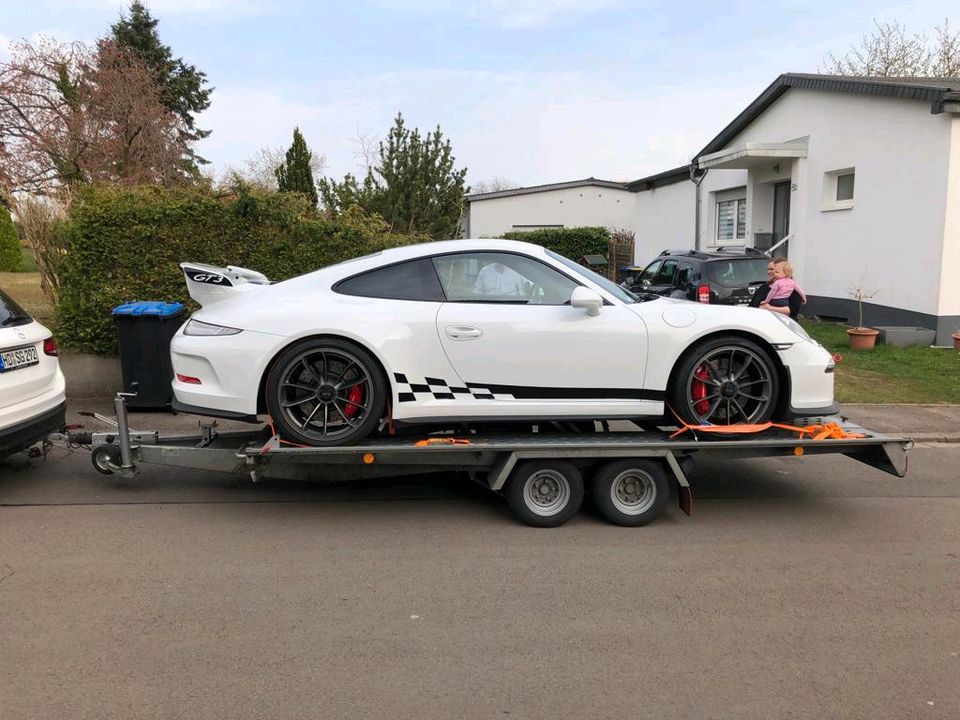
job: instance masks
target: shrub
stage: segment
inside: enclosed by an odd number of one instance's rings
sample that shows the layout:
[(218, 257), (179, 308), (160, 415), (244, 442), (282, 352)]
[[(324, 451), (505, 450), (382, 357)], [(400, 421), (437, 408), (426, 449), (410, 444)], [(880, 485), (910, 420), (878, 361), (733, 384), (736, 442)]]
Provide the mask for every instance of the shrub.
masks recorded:
[(65, 254), (59, 266), (58, 333), (67, 346), (103, 354), (115, 352), (117, 336), (110, 314), (113, 307), (134, 300), (190, 301), (178, 263), (186, 260), (221, 265), (231, 264), (257, 269), (276, 281), (387, 247), (421, 241), (421, 238), (389, 234), (383, 220), (354, 208), (331, 220), (316, 214), (300, 194), (249, 192), (243, 189), (222, 198), (200, 188), (163, 189), (158, 187), (102, 188), (84, 188), (71, 206), (63, 228)]
[(23, 262), (23, 250), (15, 227), (10, 214), (6, 208), (0, 205), (0, 272), (16, 272), (20, 270)]
[(519, 231), (506, 233), (502, 237), (506, 239), (525, 241), (543, 246), (578, 263), (584, 255), (597, 254), (608, 258), (610, 239), (610, 234), (608, 229), (604, 227), (575, 227), (573, 228), (548, 228), (530, 231)]

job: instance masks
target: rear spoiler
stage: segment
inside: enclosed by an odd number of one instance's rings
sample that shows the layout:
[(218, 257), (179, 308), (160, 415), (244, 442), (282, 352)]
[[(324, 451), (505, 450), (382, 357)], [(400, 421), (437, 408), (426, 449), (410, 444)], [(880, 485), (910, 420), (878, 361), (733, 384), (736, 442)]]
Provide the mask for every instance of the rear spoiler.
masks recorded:
[(184, 275), (190, 297), (203, 306), (234, 296), (238, 293), (260, 290), (260, 286), (269, 285), (270, 282), (266, 276), (254, 270), (233, 266), (219, 267), (198, 263), (180, 263)]

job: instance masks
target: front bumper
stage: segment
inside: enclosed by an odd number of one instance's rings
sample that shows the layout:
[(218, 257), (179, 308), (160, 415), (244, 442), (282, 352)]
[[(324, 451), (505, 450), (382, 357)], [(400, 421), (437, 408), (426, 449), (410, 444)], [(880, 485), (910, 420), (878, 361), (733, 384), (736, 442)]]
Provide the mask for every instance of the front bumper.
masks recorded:
[(787, 370), (789, 381), (789, 397), (786, 406), (787, 413), (792, 417), (802, 417), (819, 416), (836, 414), (839, 410), (839, 404), (834, 397), (834, 383), (833, 360), (831, 354), (816, 342), (810, 340), (796, 343), (779, 352), (779, 356)]

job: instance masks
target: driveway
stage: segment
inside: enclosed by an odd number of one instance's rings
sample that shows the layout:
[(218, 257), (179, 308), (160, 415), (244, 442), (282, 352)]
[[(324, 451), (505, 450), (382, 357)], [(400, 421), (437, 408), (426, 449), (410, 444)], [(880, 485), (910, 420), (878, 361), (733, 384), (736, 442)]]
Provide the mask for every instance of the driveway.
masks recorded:
[(672, 503), (663, 517), (644, 529), (617, 529), (586, 511), (558, 530), (536, 530), (516, 524), (502, 500), (456, 476), (380, 481), (326, 489), (288, 483), (259, 483), (208, 473), (149, 468), (133, 481), (95, 474), (85, 456), (60, 450), (33, 469), (22, 456), (0, 463), (0, 717), (5, 718), (628, 718), (772, 718), (776, 717), (957, 718), (960, 704), (960, 445), (914, 448), (908, 477), (901, 480), (840, 457), (700, 463), (694, 472), (695, 514), (688, 519)]

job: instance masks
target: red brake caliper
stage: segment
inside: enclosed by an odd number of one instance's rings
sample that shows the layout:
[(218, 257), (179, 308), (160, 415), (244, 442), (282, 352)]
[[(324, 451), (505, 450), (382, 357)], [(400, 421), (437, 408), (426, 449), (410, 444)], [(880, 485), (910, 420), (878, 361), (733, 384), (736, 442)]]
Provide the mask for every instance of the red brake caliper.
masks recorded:
[(350, 389), (347, 396), (350, 403), (356, 403), (356, 405), (350, 404), (347, 405), (344, 412), (347, 418), (351, 418), (359, 412), (359, 408), (356, 406), (363, 404), (363, 390), (364, 384), (354, 386)]
[(694, 407), (697, 413), (704, 415), (709, 409), (709, 402), (703, 399), (707, 396), (707, 386), (704, 381), (709, 379), (709, 374), (704, 365), (700, 365), (694, 372), (694, 379), (691, 385), (691, 399), (695, 402)]

